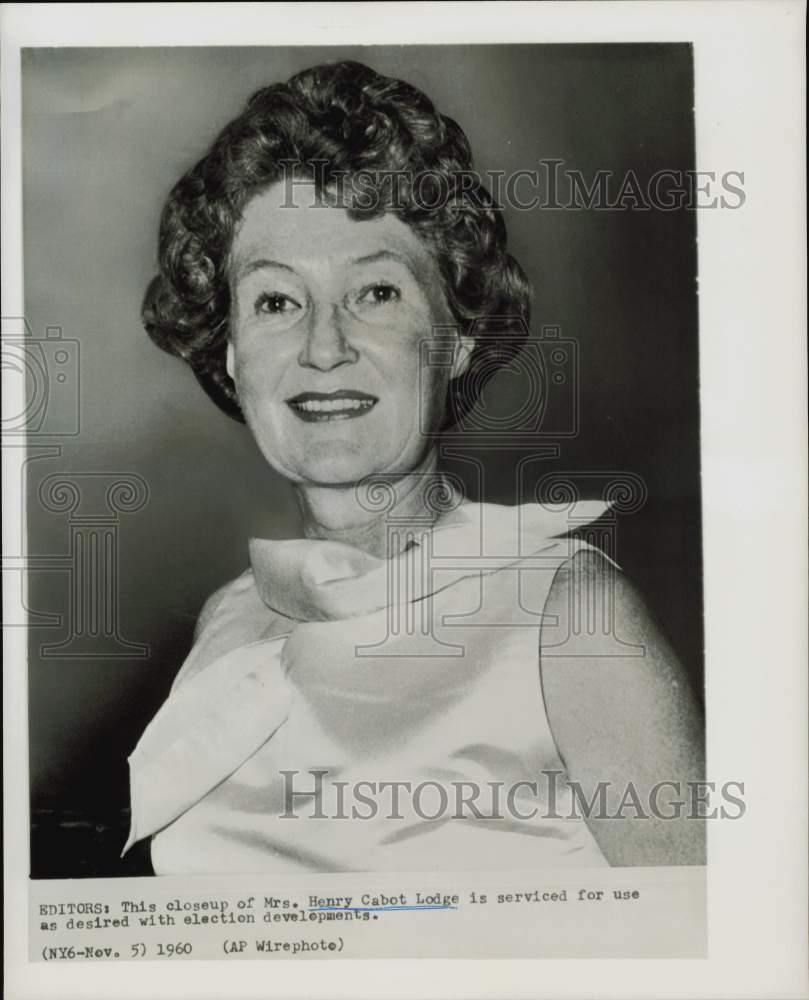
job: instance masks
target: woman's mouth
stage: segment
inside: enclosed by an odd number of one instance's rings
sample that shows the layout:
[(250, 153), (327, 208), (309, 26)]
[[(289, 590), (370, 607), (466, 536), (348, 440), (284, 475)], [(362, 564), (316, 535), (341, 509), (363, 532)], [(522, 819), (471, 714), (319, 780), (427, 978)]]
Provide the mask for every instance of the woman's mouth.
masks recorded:
[(339, 390), (331, 393), (309, 392), (301, 393), (286, 400), (287, 404), (297, 417), (306, 422), (319, 422), (349, 419), (361, 416), (371, 411), (378, 401), (377, 397), (354, 390)]

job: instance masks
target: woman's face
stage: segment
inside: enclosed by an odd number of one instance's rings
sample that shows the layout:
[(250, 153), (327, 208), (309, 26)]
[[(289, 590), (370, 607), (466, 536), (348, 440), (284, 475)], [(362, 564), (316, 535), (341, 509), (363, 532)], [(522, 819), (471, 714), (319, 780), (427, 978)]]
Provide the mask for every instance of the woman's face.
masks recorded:
[[(315, 203), (314, 189), (310, 185), (294, 187), (295, 207), (287, 207), (285, 186), (279, 182), (247, 203), (231, 252), (231, 339), (226, 360), (245, 418), (266, 460), (292, 482), (327, 485), (352, 484), (373, 473), (403, 473), (420, 465), (431, 445), (422, 429), (436, 430), (442, 421), (448, 382), (465, 368), (472, 343), (456, 336), (454, 369), (420, 364), (422, 341), (435, 339), (435, 327), (452, 323), (433, 256), (408, 226), (390, 213), (369, 221), (352, 221), (344, 209)], [(446, 331), (440, 343), (447, 350)]]

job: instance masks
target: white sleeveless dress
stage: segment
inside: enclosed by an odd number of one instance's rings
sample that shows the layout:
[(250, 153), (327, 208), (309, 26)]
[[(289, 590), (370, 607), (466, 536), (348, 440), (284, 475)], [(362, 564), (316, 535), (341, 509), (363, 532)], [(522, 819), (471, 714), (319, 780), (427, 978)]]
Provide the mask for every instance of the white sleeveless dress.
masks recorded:
[[(557, 535), (570, 525), (570, 509), (469, 503), (435, 529), (405, 527), (404, 554), (384, 562), (338, 542), (252, 540), (251, 569), (225, 588), (164, 703), (130, 757), (132, 825), (127, 846), (149, 835), (156, 874), (408, 871), (605, 866), (607, 862), (576, 809), (545, 710), (541, 683), (540, 634), (546, 600), (556, 572), (585, 542)], [(596, 519), (605, 504), (577, 504), (575, 524)]]

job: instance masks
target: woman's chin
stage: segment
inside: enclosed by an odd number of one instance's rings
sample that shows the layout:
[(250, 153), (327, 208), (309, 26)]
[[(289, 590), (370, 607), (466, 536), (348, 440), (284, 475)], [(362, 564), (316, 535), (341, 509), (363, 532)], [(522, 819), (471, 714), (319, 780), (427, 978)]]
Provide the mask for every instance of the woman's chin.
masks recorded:
[(365, 449), (356, 449), (333, 444), (328, 447), (307, 448), (305, 453), (297, 456), (286, 467), (294, 474), (289, 477), (303, 485), (336, 486), (354, 484), (381, 470), (383, 457), (379, 453), (371, 454)]

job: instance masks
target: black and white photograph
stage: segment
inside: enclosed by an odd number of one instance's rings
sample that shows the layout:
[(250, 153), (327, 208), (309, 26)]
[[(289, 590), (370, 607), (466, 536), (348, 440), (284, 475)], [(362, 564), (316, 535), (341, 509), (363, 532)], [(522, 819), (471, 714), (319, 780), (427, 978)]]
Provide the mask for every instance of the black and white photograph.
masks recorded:
[[(696, 32), (638, 37), (626, 4), (507, 4), (503, 22), (519, 25), (529, 10), (566, 24), (563, 8), (612, 12), (615, 34), (453, 38), (453, 12), (483, 26), (493, 5), (401, 4), (416, 19), (442, 7), (442, 31), (418, 40), (365, 38), (356, 4), (232, 5), (263, 27), (232, 44), (226, 38), (18, 45), (17, 293), (3, 293), (3, 377), (15, 390), (4, 408), (4, 633), (13, 640), (16, 706), (6, 740), (21, 738), (13, 787), (29, 802), (22, 836), (29, 962), (47, 966), (173, 963), (362, 958), (710, 960), (716, 889), (765, 806), (748, 754), (728, 750), (758, 738), (741, 715), (758, 698), (761, 724), (777, 733), (777, 709), (763, 677), (798, 710), (802, 682), (791, 652), (752, 667), (755, 632), (795, 636), (748, 616), (771, 570), (746, 547), (765, 520), (773, 542), (805, 490), (805, 455), (789, 450), (806, 428), (801, 415), (766, 464), (716, 440), (758, 402), (734, 364), (752, 365), (750, 336), (717, 317), (717, 275), (759, 214), (752, 164), (733, 152), (707, 160), (705, 66)], [(203, 36), (227, 5), (144, 5), (199, 19)], [(749, 664), (720, 653), (714, 635), (747, 631)], [(270, 32), (274, 15), (303, 25), (309, 8), (318, 38)], [(790, 454), (795, 487), (763, 501)], [(782, 575), (784, 622), (806, 584)], [(802, 316), (773, 325), (796, 351)], [(801, 4), (775, 2), (770, 17), (803, 18)], [(797, 360), (782, 401), (806, 392)], [(802, 292), (798, 266), (781, 300), (785, 310)], [(776, 383), (760, 368), (762, 415)], [(716, 554), (723, 520), (733, 558)]]
[[(702, 640), (692, 59), (689, 47), (657, 45), (411, 49), (25, 52), (23, 70), (28, 309), (32, 331), (62, 310), (61, 339), (80, 329), (75, 378), (82, 425), (55, 462), (39, 461), (28, 474), (28, 530), (37, 541), (67, 528), (75, 560), (67, 572), (31, 575), (29, 608), (54, 608), (74, 632), (31, 628), (32, 875), (148, 873), (164, 875), (704, 863), (704, 828), (691, 787), (704, 779), (701, 700)], [(59, 236), (44, 244), (55, 201), (63, 206)], [(721, 198), (740, 204), (739, 178), (725, 178)], [(226, 112), (216, 129), (204, 82)], [(70, 300), (80, 280), (90, 293)]]

